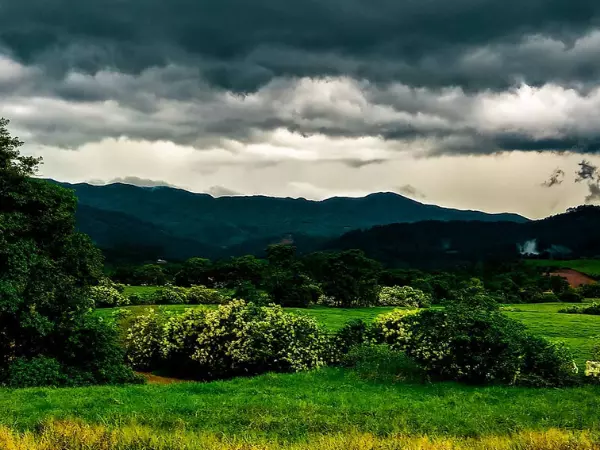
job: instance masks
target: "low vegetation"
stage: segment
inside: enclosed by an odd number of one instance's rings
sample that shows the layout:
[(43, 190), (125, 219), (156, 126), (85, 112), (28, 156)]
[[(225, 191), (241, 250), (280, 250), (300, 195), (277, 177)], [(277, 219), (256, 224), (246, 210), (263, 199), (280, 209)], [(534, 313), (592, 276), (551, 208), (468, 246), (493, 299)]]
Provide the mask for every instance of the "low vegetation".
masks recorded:
[(577, 314), (600, 315), (600, 303), (593, 302), (595, 303), (583, 306), (574, 306), (566, 308), (559, 310), (560, 313)]

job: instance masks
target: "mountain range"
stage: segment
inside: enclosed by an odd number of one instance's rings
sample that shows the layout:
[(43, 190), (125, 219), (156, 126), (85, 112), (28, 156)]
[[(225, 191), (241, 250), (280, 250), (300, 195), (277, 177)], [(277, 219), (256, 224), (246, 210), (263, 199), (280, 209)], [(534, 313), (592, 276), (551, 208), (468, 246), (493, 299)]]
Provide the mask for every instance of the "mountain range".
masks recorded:
[(78, 200), (77, 223), (80, 230), (90, 235), (109, 258), (135, 260), (163, 258), (168, 259), (182, 259), (193, 256), (216, 258), (249, 253), (261, 253), (268, 244), (292, 240), (301, 248), (308, 251), (320, 248), (350, 231), (368, 229), (376, 226), (427, 221), (459, 221), (527, 223), (528, 219), (516, 214), (492, 214), (476, 211), (452, 209), (422, 203), (394, 193), (377, 193), (358, 198), (336, 197), (320, 201), (314, 201), (301, 198), (281, 198), (262, 196), (250, 196), (214, 197), (208, 194), (194, 193), (171, 187), (142, 187), (119, 183), (98, 186), (85, 183), (71, 184), (48, 180), (75, 191)]

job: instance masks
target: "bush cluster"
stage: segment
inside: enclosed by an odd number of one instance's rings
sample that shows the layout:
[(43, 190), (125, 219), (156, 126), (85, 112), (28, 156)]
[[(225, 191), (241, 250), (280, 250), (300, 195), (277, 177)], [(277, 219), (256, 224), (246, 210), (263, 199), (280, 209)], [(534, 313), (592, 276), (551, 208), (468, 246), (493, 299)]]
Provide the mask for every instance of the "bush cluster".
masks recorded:
[(559, 313), (576, 314), (600, 315), (600, 303), (595, 302), (591, 304), (584, 306), (573, 306), (561, 309), (558, 311)]
[(546, 339), (533, 336), (527, 333), (523, 325), (505, 316), (497, 309), (457, 305), (441, 310), (427, 310), (419, 312), (408, 328), (410, 336), (405, 345), (406, 354), (413, 359), (431, 375), (441, 379), (447, 379), (477, 384), (499, 383), (520, 384), (543, 386), (562, 386), (574, 383), (577, 368), (574, 364), (572, 356), (563, 345), (549, 343)]
[(90, 290), (90, 294), (95, 306), (100, 308), (105, 307), (115, 307), (126, 306), (130, 304), (130, 300), (126, 297), (113, 286), (105, 285), (99, 285), (91, 288)]
[(12, 387), (61, 386), (81, 386), (95, 384), (107, 384), (140, 383), (143, 379), (135, 375), (129, 366), (125, 365), (125, 352), (119, 342), (117, 331), (113, 324), (107, 323), (96, 317), (88, 316), (72, 330), (65, 330), (64, 335), (60, 334), (55, 338), (55, 351), (28, 357), (19, 357), (12, 360), (0, 375), (0, 383)]
[(326, 365), (329, 348), (329, 339), (313, 318), (286, 313), (278, 306), (263, 307), (237, 300), (213, 310), (189, 310), (182, 314), (169, 317), (153, 311), (133, 319), (125, 340), (128, 358), (134, 367), (152, 370), (168, 370), (185, 377), (196, 379), (212, 379), (263, 373), (268, 371), (289, 372), (304, 370)]
[(597, 282), (592, 284), (582, 285), (578, 288), (579, 293), (585, 298), (600, 298), (600, 283), (597, 283)]
[(559, 300), (559, 301), (567, 303), (581, 303), (583, 300), (583, 296), (577, 289), (569, 288), (557, 295)]
[(410, 325), (415, 318), (418, 310), (402, 310), (398, 309), (391, 312), (378, 316), (374, 321), (372, 325), (372, 333), (373, 337), (377, 342), (387, 344), (392, 348), (396, 350), (404, 350), (412, 336), (410, 329)]
[(379, 305), (384, 306), (391, 306), (417, 308), (429, 307), (431, 305), (432, 299), (431, 295), (425, 293), (421, 290), (410, 286), (387, 286), (382, 288), (379, 294)]
[(202, 285), (195, 285), (189, 288), (170, 286), (160, 287), (150, 294), (130, 294), (128, 299), (130, 305), (165, 305), (188, 304), (196, 305), (207, 304), (222, 304), (228, 301), (228, 298), (216, 289), (212, 289)]

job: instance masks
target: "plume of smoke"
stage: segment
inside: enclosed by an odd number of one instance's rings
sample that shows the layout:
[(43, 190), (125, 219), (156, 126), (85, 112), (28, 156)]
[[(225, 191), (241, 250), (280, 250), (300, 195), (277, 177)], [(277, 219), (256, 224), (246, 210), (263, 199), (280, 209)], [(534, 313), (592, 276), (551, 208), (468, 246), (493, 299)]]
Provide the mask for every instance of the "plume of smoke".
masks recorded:
[(549, 178), (549, 179), (542, 183), (542, 186), (549, 187), (562, 184), (564, 180), (565, 173), (562, 169), (558, 168), (556, 168), (552, 173)]

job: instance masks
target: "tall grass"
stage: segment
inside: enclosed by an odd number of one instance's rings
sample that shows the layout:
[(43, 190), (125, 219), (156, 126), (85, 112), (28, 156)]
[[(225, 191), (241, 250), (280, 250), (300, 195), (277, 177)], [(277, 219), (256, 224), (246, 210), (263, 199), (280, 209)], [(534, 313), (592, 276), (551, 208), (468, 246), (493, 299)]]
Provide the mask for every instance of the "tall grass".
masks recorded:
[(600, 448), (598, 438), (586, 432), (572, 432), (554, 429), (541, 432), (527, 431), (505, 436), (488, 436), (477, 438), (433, 438), (426, 436), (409, 436), (405, 435), (385, 436), (377, 436), (365, 433), (355, 433), (311, 436), (306, 441), (294, 443), (286, 443), (263, 440), (250, 441), (243, 439), (229, 440), (214, 434), (200, 434), (189, 432), (183, 428), (161, 433), (147, 427), (139, 426), (127, 426), (110, 429), (101, 425), (89, 425), (78, 422), (47, 422), (36, 432), (16, 433), (7, 428), (0, 428), (0, 448), (4, 450), (179, 450), (367, 450), (375, 449), (398, 450), (594, 450)]

